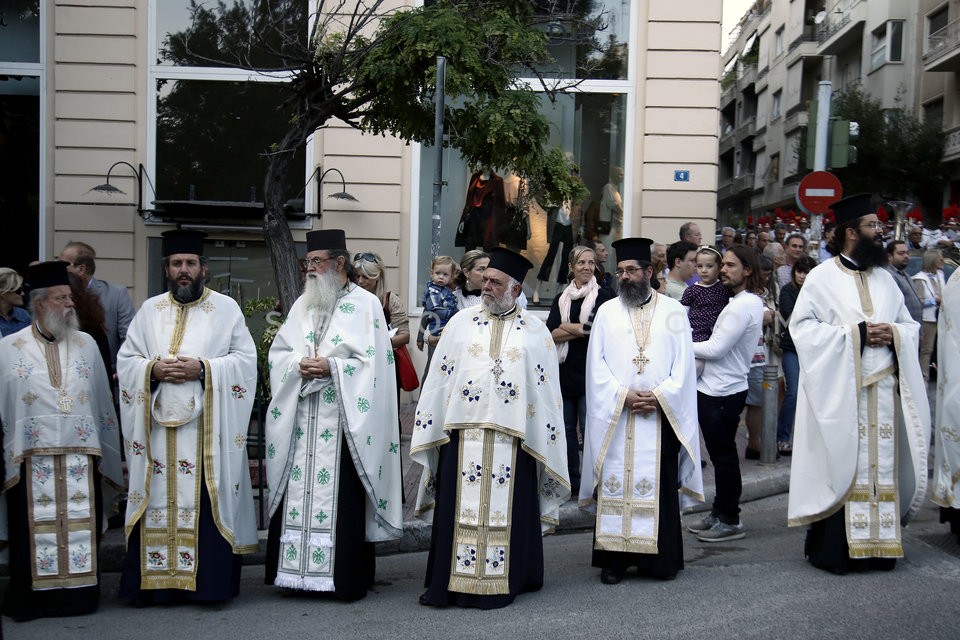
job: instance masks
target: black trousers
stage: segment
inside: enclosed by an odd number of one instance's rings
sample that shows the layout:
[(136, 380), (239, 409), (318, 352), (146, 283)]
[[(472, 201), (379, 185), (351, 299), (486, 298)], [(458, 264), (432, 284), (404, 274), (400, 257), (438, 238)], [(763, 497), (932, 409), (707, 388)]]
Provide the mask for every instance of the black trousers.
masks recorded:
[(740, 416), (745, 405), (747, 390), (729, 396), (717, 397), (697, 392), (699, 421), (705, 444), (711, 461), (715, 468), (716, 495), (711, 512), (721, 521), (727, 524), (738, 524), (740, 511), (739, 502), (742, 490), (742, 481), (739, 463), (739, 456), (736, 446), (736, 437)]

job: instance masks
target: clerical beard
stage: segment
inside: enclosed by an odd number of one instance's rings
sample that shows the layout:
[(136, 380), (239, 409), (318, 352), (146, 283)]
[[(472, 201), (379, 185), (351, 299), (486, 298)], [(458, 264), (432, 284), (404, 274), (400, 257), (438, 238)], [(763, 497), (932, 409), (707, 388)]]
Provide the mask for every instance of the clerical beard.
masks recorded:
[(863, 268), (882, 266), (886, 265), (887, 259), (882, 237), (878, 236), (873, 237), (860, 233), (857, 242), (852, 251), (850, 257), (857, 265)]
[(187, 279), (190, 283), (182, 285), (178, 284), (177, 280), (168, 280), (168, 288), (175, 300), (182, 304), (187, 304), (200, 298), (203, 292), (204, 286), (204, 281), (200, 278), (194, 279), (187, 276), (182, 276), (183, 279)]
[(493, 315), (501, 315), (513, 309), (517, 300), (512, 294), (512, 287), (508, 287), (501, 296), (494, 298), (490, 296), (483, 295), (481, 299), (481, 305), (487, 312)]
[(636, 308), (642, 305), (650, 296), (650, 287), (648, 282), (634, 282), (630, 280), (620, 280), (619, 296), (624, 305), (631, 308)]
[(308, 306), (314, 306), (327, 313), (332, 312), (343, 284), (339, 274), (334, 270), (322, 272), (311, 272), (307, 274), (303, 295)]
[(75, 310), (71, 308), (66, 308), (60, 312), (52, 311), (44, 317), (42, 323), (45, 330), (57, 340), (61, 340), (70, 336), (79, 331), (79, 321)]

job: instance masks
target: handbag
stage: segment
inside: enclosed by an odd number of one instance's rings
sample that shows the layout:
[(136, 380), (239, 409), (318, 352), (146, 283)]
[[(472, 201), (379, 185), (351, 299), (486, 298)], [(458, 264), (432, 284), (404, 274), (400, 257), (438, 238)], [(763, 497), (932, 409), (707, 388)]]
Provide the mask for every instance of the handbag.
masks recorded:
[(611, 230), (611, 221), (598, 220), (596, 223), (596, 230), (598, 234), (603, 235), (609, 235)]
[[(416, 389), (419, 385), (419, 380), (410, 352), (405, 344), (393, 349), (394, 353), (396, 372), (401, 389), (408, 392)], [(386, 293), (386, 303), (384, 306), (384, 313), (388, 326), (391, 326), (390, 301), (390, 292)]]
[(419, 385), (419, 380), (412, 358), (406, 345), (402, 345), (394, 349), (394, 353), (397, 373), (401, 389), (409, 392), (415, 390)]

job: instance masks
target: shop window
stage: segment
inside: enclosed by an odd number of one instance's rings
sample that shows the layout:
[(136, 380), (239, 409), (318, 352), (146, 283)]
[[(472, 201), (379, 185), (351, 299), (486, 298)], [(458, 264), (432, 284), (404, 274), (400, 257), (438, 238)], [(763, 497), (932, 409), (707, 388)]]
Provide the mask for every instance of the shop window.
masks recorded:
[[(557, 207), (565, 204), (546, 201), (544, 197), (526, 190), (524, 182), (504, 169), (494, 168), (488, 174), (503, 191), (502, 199), (493, 194), (497, 205), (484, 205), (480, 188), (487, 188), (480, 168), (469, 167), (454, 150), (446, 149), (443, 158), (442, 220), (440, 254), (451, 255), (458, 261), (465, 251), (477, 247), (465, 243), (478, 242), (482, 245), (506, 246), (522, 252), (535, 266), (528, 275), (523, 287), (529, 298), (535, 286), (553, 235), (564, 231), (557, 226)], [(608, 203), (614, 194), (622, 201), (624, 197), (623, 170), (625, 163), (625, 118), (626, 99), (625, 95), (579, 93), (560, 95), (555, 103), (544, 101), (543, 112), (552, 124), (553, 136), (549, 144), (560, 146), (570, 154), (580, 169), (580, 175), (591, 195), (576, 207), (582, 212), (583, 230), (571, 230), (574, 242), (596, 235), (607, 244), (628, 230), (618, 227), (619, 217), (611, 221)], [(419, 174), (418, 263), (414, 266), (417, 277), (415, 299), (419, 300), (426, 282), (431, 254), (432, 222), (431, 218), (435, 154), (429, 146), (422, 148)], [(465, 209), (474, 204), (492, 215), (491, 227), (496, 235), (474, 242), (467, 238), (463, 246), (457, 246), (456, 239), (458, 224)], [(546, 277), (551, 292), (556, 292), (558, 276), (565, 282), (567, 257), (560, 244)], [(605, 189), (609, 192), (605, 203), (603, 196)], [(543, 303), (550, 304), (552, 294)]]

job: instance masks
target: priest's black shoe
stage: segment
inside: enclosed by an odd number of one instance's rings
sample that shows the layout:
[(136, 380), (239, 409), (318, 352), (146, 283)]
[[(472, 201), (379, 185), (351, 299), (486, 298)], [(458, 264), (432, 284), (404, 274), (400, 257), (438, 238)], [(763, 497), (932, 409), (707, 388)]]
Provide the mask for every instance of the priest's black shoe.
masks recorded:
[(625, 570), (621, 569), (611, 569), (606, 568), (602, 569), (600, 578), (602, 583), (607, 584), (617, 584), (621, 582), (625, 575)]

